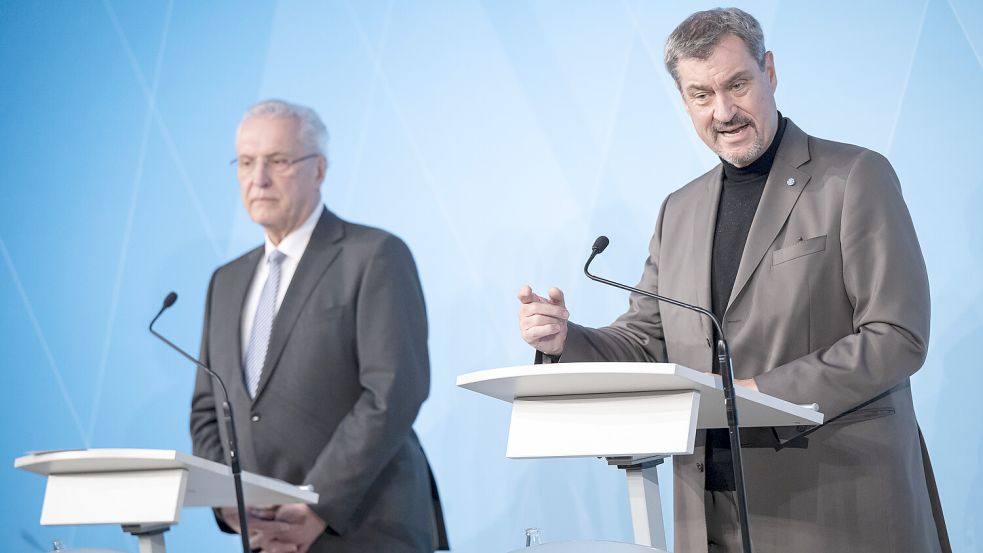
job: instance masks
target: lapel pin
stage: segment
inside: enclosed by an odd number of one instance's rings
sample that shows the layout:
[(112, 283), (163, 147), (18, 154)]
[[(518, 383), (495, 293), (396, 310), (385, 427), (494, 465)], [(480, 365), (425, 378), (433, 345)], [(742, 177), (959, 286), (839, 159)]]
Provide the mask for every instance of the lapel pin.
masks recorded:
[(788, 178), (786, 182), (786, 185), (789, 186), (794, 186), (796, 182), (794, 178)]

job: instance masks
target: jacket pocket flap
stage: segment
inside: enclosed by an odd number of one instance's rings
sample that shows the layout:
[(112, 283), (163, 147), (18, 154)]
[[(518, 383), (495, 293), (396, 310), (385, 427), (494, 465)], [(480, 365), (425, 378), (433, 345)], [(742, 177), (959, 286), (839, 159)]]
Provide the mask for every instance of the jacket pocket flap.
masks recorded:
[(777, 265), (800, 257), (825, 250), (827, 235), (820, 236), (797, 242), (790, 246), (777, 250), (773, 252), (773, 265)]
[(858, 410), (854, 412), (847, 414), (836, 420), (831, 420), (828, 424), (832, 425), (839, 424), (846, 424), (867, 421), (884, 417), (894, 415), (896, 411), (894, 407), (872, 407)]

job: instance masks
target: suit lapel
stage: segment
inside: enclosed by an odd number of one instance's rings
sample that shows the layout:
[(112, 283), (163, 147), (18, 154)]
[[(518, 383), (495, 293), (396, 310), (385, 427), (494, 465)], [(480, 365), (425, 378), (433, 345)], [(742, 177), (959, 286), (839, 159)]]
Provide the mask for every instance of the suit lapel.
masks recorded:
[[(702, 194), (698, 199), (692, 222), (694, 224), (692, 254), (691, 258), (693, 265), (691, 273), (697, 286), (697, 305), (710, 309), (711, 303), (710, 297), (711, 291), (710, 276), (711, 270), (713, 238), (722, 182), (722, 166), (718, 164), (714, 169), (705, 176), (702, 185)], [(700, 316), (701, 324), (706, 334), (711, 335), (711, 323), (707, 318)]]
[(215, 290), (223, 295), (221, 300), (215, 302), (216, 305), (230, 306), (231, 311), (224, 315), (220, 320), (229, 321), (234, 321), (234, 324), (216, 325), (214, 329), (217, 351), (231, 351), (235, 360), (235, 367), (240, 378), (235, 379), (245, 395), (245, 386), (243, 378), (243, 364), (241, 326), (242, 317), (246, 296), (256, 271), (256, 267), (262, 258), (264, 247), (260, 246), (247, 254), (236, 263), (229, 267), (228, 284)]
[(329, 211), (325, 209), (316, 225), (306, 249), (300, 260), (274, 321), (266, 358), (254, 401), (258, 401), (278, 363), (290, 334), (308, 298), (320, 280), (325, 271), (341, 250), (340, 240), (345, 235), (342, 221)]
[(810, 179), (809, 175), (798, 168), (809, 160), (808, 136), (789, 120), (770, 172), (760, 201), (751, 225), (727, 308), (731, 306), (746, 286), (750, 278), (781, 231), (802, 191)]

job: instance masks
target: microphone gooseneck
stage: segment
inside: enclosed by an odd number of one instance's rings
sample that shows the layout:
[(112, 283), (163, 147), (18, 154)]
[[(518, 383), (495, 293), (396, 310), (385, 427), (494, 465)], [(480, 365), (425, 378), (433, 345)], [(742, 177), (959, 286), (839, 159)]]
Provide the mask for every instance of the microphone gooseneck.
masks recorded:
[(219, 383), (225, 399), (223, 406), (224, 421), (226, 425), (228, 440), (230, 466), (234, 483), (243, 553), (251, 553), (251, 548), (249, 543), (247, 519), (241, 476), (241, 470), (233, 412), (227, 389), (221, 377), (205, 364), (189, 354), (156, 331), (153, 326), (163, 313), (175, 303), (178, 297), (176, 293), (172, 291), (166, 297), (160, 310), (152, 320), (148, 328), (151, 333), (174, 350), (203, 370)]
[(723, 383), (726, 415), (728, 424), (732, 461), (735, 479), (735, 492), (744, 553), (752, 553), (752, 548), (748, 520), (746, 494), (743, 470), (740, 433), (734, 385), (733, 368), (729, 345), (720, 322), (712, 312), (699, 306), (693, 305), (593, 275), (589, 270), (590, 265), (596, 256), (603, 252), (609, 244), (609, 239), (602, 235), (595, 240), (591, 253), (584, 267), (584, 273), (590, 279), (611, 286), (696, 312), (706, 316), (711, 320), (719, 338), (715, 350), (717, 364)]

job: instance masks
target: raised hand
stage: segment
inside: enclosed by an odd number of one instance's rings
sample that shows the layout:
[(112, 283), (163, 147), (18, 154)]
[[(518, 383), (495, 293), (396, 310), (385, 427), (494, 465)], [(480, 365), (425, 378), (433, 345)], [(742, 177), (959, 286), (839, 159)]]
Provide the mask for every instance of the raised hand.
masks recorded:
[(536, 349), (546, 354), (553, 355), (558, 355), (562, 352), (567, 334), (567, 322), (569, 318), (569, 313), (565, 305), (563, 292), (557, 288), (549, 288), (548, 297), (544, 298), (534, 293), (529, 285), (525, 285), (519, 291), (518, 298), (521, 303), (518, 316), (521, 335), (524, 340)]

